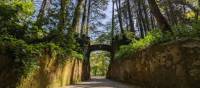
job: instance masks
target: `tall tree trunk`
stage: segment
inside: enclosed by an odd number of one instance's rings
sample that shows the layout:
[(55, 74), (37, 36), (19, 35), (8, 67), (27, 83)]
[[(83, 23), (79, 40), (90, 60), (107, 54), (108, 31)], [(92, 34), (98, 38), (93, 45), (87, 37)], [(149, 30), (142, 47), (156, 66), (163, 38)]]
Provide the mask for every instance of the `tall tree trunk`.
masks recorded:
[[(183, 9), (183, 13), (182, 18), (184, 18), (182, 21), (182, 23), (186, 24), (185, 23), (187, 22), (185, 14), (186, 14), (186, 6), (184, 5), (182, 7)], [(183, 1), (186, 2), (186, 0)]]
[(69, 3), (69, 0), (61, 0), (60, 6), (61, 4), (60, 13), (58, 27), (59, 31), (60, 29), (60, 32), (63, 32), (66, 25), (66, 21), (67, 11), (67, 7)]
[(137, 21), (139, 27), (140, 35), (141, 38), (144, 38), (145, 34), (144, 36), (144, 30), (141, 20), (141, 18), (138, 11), (137, 14), (137, 19), (138, 23)]
[(115, 5), (114, 0), (112, 0), (112, 24), (111, 37), (112, 35), (111, 45), (113, 46), (111, 54), (110, 64), (109, 64), (106, 76), (106, 78), (110, 78), (111, 76), (110, 72), (111, 73), (112, 72), (111, 68), (113, 63), (113, 61), (115, 54), (114, 56), (115, 52), (115, 47), (114, 49), (115, 45), (114, 40), (114, 35), (115, 23), (115, 19), (114, 14), (115, 10), (114, 5), (114, 3)]
[(114, 5), (114, 0), (112, 0), (112, 27), (111, 32), (112, 42), (113, 44), (114, 36), (114, 32), (115, 26), (114, 13), (115, 12), (114, 8), (115, 10)]
[[(84, 55), (83, 65), (82, 68), (83, 66), (82, 77), (82, 81), (89, 80), (90, 78), (90, 53), (88, 48), (89, 44), (85, 44), (84, 49), (83, 47)], [(86, 38), (88, 35), (89, 21), (89, 16), (90, 18), (89, 14), (90, 16), (90, 7), (91, 1), (89, 0), (85, 0), (84, 11), (82, 21), (81, 30), (81, 34), (86, 34)]]
[(43, 24), (43, 21), (42, 23), (45, 13), (45, 9), (47, 5), (47, 1), (49, 0), (43, 0), (42, 3), (42, 4), (37, 17), (36, 24), (39, 28), (41, 28)]
[(81, 12), (84, 0), (76, 0), (78, 1), (77, 4), (76, 8), (75, 9), (74, 16), (71, 29), (72, 30), (75, 32), (78, 32), (80, 30), (79, 26), (80, 22)]
[(155, 0), (148, 0), (149, 6), (150, 4), (151, 13), (153, 14), (157, 21), (160, 27), (163, 32), (169, 31), (172, 32), (170, 25), (168, 23), (164, 17), (161, 13), (159, 8)]
[(146, 1), (142, 0), (143, 11), (145, 20), (145, 24), (146, 24), (147, 31), (150, 31), (150, 27), (148, 26), (150, 26), (149, 21), (149, 17), (147, 12), (147, 8), (145, 4), (145, 2)]
[(170, 14), (171, 14), (168, 8), (169, 7), (165, 8), (165, 13), (167, 17), (166, 20), (169, 20), (167, 21), (171, 24), (173, 24), (173, 22)]
[(153, 14), (150, 14), (151, 24), (151, 28), (154, 29), (155, 29), (155, 20), (153, 16), (151, 15)]
[(126, 0), (127, 4), (128, 15), (129, 17), (130, 27), (132, 32), (135, 32), (134, 23), (132, 16), (131, 8), (130, 1), (131, 0)]
[(171, 22), (174, 26), (175, 25), (179, 22), (177, 22), (177, 18), (174, 10), (175, 9), (173, 5), (172, 6), (173, 2), (172, 4), (171, 0), (167, 0), (167, 2), (169, 9), (168, 7), (170, 14), (169, 14), (171, 21)]
[(84, 0), (77, 0), (77, 5), (75, 9), (74, 16), (72, 23), (71, 28), (68, 29), (68, 33), (66, 37), (69, 42), (66, 43), (66, 47), (69, 49), (69, 53), (70, 52), (74, 49), (76, 48), (76, 44), (75, 33), (76, 32), (79, 30), (79, 26), (81, 14), (82, 7)]
[(81, 29), (80, 36), (83, 35), (85, 30), (86, 30), (86, 25), (87, 11), (87, 7), (88, 3), (87, 5), (88, 1), (87, 3), (88, 0), (85, 0), (84, 9), (82, 20)]
[(91, 4), (91, 0), (88, 0), (88, 6), (87, 15), (87, 19), (86, 32), (87, 37), (89, 32), (90, 26), (90, 14)]
[(127, 32), (128, 31), (130, 30), (131, 31), (129, 27), (130, 22), (129, 24), (129, 18), (127, 13), (129, 12), (127, 11), (125, 11), (124, 14), (125, 18), (124, 16), (125, 20)]
[(140, 19), (140, 20), (143, 30), (144, 35), (146, 35), (148, 29), (146, 25), (145, 19), (143, 15), (143, 12), (141, 0), (138, 0), (138, 16)]
[(116, 3), (117, 10), (118, 14), (118, 18), (121, 32), (123, 37), (125, 37), (123, 26), (122, 18), (121, 9), (121, 0), (117, 0)]
[(129, 22), (128, 11), (126, 10), (123, 11), (124, 20), (123, 20), (125, 23), (126, 29), (128, 32), (129, 28)]

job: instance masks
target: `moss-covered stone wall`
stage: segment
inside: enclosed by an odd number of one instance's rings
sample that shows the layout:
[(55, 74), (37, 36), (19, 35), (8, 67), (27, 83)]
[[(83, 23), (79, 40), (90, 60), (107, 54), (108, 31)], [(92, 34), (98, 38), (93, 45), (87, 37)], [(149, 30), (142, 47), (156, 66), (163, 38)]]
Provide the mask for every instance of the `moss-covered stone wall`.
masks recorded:
[(111, 64), (111, 69), (108, 74), (108, 78), (119, 81), (126, 82), (133, 84), (136, 84), (144, 86), (147, 88), (200, 88), (200, 57), (200, 40), (196, 39), (183, 39), (181, 40), (173, 41), (163, 44), (159, 44), (151, 46), (147, 48), (134, 53), (130, 56), (126, 57), (127, 58), (115, 59)]
[[(55, 88), (68, 85), (74, 83), (78, 82), (81, 80), (82, 66), (82, 60), (70, 57), (62, 58), (56, 57), (52, 57), (49, 55), (43, 55), (43, 56), (38, 58), (37, 60), (39, 64), (39, 66), (35, 69), (30, 72), (25, 76), (23, 75), (19, 75), (19, 73), (15, 70), (18, 70), (17, 65), (14, 60), (15, 59), (12, 59), (8, 56), (4, 55), (0, 55), (0, 87), (3, 88)], [(23, 65), (18, 65), (21, 66)]]

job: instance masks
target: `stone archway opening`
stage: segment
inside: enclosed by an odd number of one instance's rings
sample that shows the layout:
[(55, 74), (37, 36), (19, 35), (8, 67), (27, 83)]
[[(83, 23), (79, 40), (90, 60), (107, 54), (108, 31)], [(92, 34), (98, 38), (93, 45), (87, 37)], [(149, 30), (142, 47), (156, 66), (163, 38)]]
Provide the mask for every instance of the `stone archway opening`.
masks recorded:
[(91, 52), (90, 57), (90, 75), (93, 76), (98, 76), (105, 77), (107, 73), (110, 62), (111, 55), (110, 52), (106, 51), (98, 50), (100, 51), (95, 51)]

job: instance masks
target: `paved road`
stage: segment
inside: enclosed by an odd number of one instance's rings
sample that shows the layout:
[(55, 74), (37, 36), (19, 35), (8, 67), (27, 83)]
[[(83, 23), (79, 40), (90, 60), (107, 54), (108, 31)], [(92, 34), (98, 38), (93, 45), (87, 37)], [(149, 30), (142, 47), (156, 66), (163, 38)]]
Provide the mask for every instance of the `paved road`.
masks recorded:
[(139, 87), (127, 85), (117, 82), (112, 81), (104, 78), (102, 77), (93, 77), (92, 80), (86, 82), (82, 82), (78, 84), (65, 87), (63, 88), (141, 88)]

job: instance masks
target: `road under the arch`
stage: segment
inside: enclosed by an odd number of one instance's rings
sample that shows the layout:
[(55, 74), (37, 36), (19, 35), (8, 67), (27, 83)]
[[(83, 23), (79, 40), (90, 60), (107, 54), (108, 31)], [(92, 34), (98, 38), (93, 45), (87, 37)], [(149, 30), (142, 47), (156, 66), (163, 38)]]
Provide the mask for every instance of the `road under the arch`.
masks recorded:
[(142, 88), (140, 87), (131, 85), (123, 84), (119, 82), (112, 81), (104, 78), (105, 77), (92, 77), (91, 80), (84, 82), (79, 83), (75, 85), (72, 85), (64, 87), (62, 88)]

